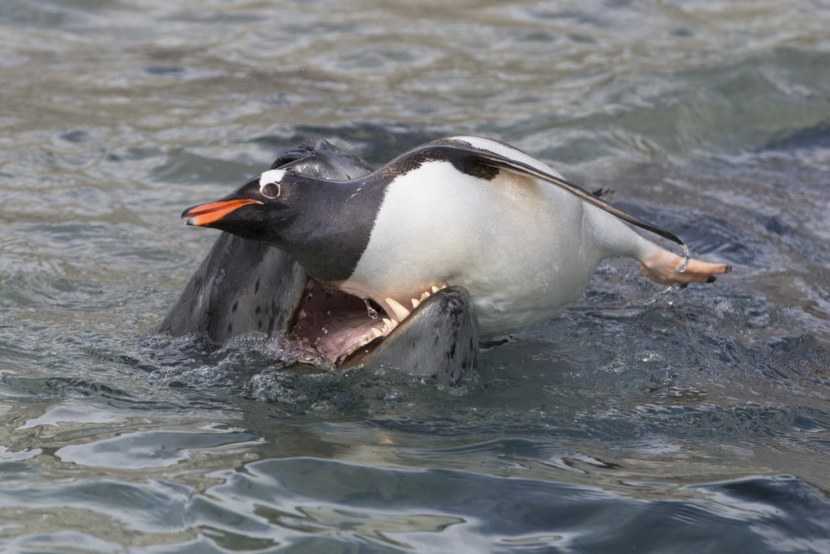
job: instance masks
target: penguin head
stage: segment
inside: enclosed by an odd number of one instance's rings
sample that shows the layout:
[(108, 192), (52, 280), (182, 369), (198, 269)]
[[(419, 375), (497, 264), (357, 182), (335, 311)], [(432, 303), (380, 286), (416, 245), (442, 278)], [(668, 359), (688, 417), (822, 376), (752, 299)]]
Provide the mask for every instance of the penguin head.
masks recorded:
[(194, 206), (184, 210), (181, 217), (186, 219), (188, 225), (219, 229), (244, 238), (262, 241), (279, 245), (283, 243), (286, 232), (297, 218), (302, 215), (308, 196), (313, 195), (317, 181), (297, 174), (285, 169), (272, 169), (261, 174), (259, 178), (247, 183), (232, 193), (218, 200)]

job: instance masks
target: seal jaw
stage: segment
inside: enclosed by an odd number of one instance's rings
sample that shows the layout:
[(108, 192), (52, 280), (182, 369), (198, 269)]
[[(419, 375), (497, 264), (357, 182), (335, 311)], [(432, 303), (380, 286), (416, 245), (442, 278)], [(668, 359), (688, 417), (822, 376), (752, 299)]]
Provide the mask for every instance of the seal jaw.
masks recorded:
[[(447, 287), (446, 283), (439, 285), (434, 285), (424, 291), (420, 294), (411, 297), (408, 302), (402, 303), (391, 297), (385, 297), (383, 304), (390, 316), (392, 316), (396, 325), (402, 322), (409, 317), (412, 312), (424, 301), (432, 295)], [(407, 303), (411, 308), (406, 307)]]
[(292, 349), (300, 361), (317, 365), (322, 364), (336, 367), (346, 365), (356, 357), (364, 355), (390, 336), (409, 318), (416, 314), (420, 305), (436, 292), (444, 289), (445, 285), (432, 287), (420, 294), (413, 296), (407, 303), (411, 309), (391, 297), (380, 303), (370, 303), (346, 292), (328, 287), (309, 277), (301, 301), (297, 307), (288, 334)]

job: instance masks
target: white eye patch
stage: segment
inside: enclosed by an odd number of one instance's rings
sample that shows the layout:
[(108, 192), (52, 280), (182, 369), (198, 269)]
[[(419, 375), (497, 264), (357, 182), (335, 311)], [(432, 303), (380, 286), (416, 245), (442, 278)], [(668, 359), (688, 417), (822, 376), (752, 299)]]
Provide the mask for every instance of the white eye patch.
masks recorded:
[(281, 181), (285, 175), (285, 169), (273, 169), (262, 173), (259, 182), (259, 189), (261, 194), (269, 198), (276, 198), (280, 196), (281, 190)]

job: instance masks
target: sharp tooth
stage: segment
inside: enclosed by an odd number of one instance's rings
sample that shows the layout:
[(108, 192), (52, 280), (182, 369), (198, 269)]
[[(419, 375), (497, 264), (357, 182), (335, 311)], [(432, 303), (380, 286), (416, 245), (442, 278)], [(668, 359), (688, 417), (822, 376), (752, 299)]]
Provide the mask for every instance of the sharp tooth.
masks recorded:
[(398, 324), (397, 322), (391, 319), (387, 318), (383, 318), (382, 320), (384, 333), (388, 333), (392, 331)]
[(441, 289), (440, 290), (437, 286), (433, 285), (431, 288), (432, 293), (436, 293), (440, 291)]
[(411, 312), (394, 299), (390, 297), (385, 299), (386, 304), (387, 304), (393, 313), (393, 314), (398, 321), (403, 321)]
[(420, 301), (422, 301), (430, 297), (431, 296), (431, 292), (429, 291), (425, 291), (421, 294)]
[(411, 302), (413, 309), (417, 308), (420, 303), (420, 300), (417, 299), (413, 297), (412, 299), (411, 297)]

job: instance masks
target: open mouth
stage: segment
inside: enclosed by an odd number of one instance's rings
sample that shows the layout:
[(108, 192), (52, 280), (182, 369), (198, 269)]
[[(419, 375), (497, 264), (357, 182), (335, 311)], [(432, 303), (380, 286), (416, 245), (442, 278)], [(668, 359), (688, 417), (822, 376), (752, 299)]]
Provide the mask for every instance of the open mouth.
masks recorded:
[(367, 301), (342, 291), (325, 286), (312, 278), (308, 278), (302, 297), (295, 310), (289, 327), (288, 338), (300, 361), (317, 365), (321, 363), (336, 366), (355, 366), (382, 341), (408, 323), (409, 319), (417, 316), (419, 306), (435, 293), (443, 289), (447, 285), (433, 287), (410, 299), (407, 306), (389, 297), (380, 305), (371, 300)]

